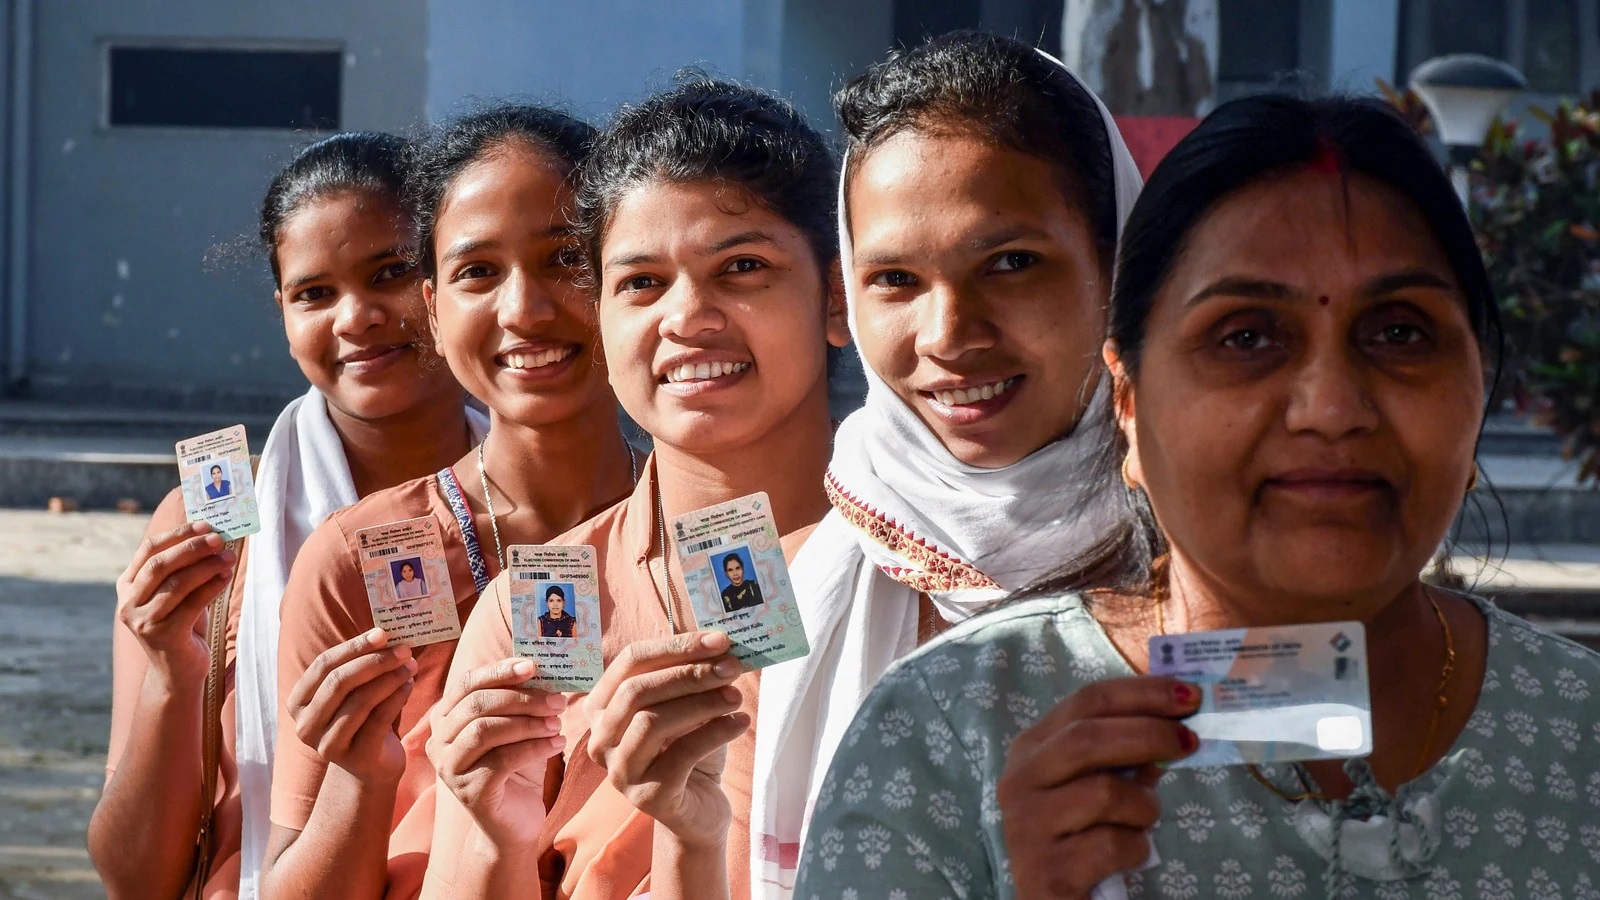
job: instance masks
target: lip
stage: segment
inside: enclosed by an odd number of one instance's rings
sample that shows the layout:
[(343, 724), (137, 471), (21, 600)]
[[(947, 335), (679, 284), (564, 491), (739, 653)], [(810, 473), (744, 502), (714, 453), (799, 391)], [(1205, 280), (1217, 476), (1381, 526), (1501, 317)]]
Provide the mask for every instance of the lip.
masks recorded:
[(1389, 490), (1392, 485), (1381, 473), (1373, 470), (1349, 467), (1303, 467), (1276, 474), (1264, 480), (1263, 487), (1312, 499), (1335, 499), (1359, 497)]
[[(940, 381), (916, 390), (917, 394), (934, 415), (954, 426), (969, 426), (981, 423), (996, 416), (1010, 405), (1027, 383), (1027, 376), (1021, 374), (1005, 377), (985, 377)], [(987, 386), (1004, 385), (1001, 392), (989, 398), (965, 403), (946, 403), (940, 396), (960, 391), (980, 390)]]
[[(659, 389), (680, 397), (691, 397), (727, 389), (741, 382), (754, 371), (755, 365), (749, 355), (726, 351), (709, 350), (678, 353), (656, 364), (655, 375)], [(678, 381), (669, 380), (676, 371), (688, 365), (701, 370), (696, 376)], [(713, 376), (707, 369), (723, 369), (742, 366), (738, 371), (720, 371)]]
[(524, 381), (546, 381), (559, 377), (572, 369), (582, 355), (583, 347), (580, 343), (547, 340), (532, 342), (526, 341), (501, 349), (493, 359), (500, 371), (513, 378)]
[(409, 343), (375, 345), (361, 348), (338, 358), (337, 364), (345, 375), (368, 376), (383, 372), (397, 364), (407, 356), (413, 345)]

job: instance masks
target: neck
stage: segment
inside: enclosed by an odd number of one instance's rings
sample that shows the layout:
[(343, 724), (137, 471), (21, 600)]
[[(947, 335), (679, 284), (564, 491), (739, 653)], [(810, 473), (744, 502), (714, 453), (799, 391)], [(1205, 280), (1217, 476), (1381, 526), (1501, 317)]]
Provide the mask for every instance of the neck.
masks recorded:
[[(621, 434), (615, 407), (609, 397), (588, 405), (581, 414), (565, 421), (529, 427), (494, 414), (483, 448), (485, 470), (493, 491), (495, 512), (505, 543), (541, 543), (577, 524), (631, 491), (629, 450)], [(458, 471), (465, 491), (477, 501), (473, 506), (487, 515), (475, 455), (469, 454)]]
[(783, 424), (747, 445), (700, 455), (658, 442), (656, 449), (656, 471), (664, 516), (669, 520), (675, 516), (757, 492), (767, 493), (778, 532), (785, 535), (818, 522), (830, 507), (822, 485), (832, 446), (825, 384), (783, 420)]
[(340, 438), (358, 496), (364, 497), (377, 491), (436, 472), (457, 459), (469, 443), (463, 393), (451, 388), (410, 409), (379, 419), (361, 419), (328, 404), (329, 417)]

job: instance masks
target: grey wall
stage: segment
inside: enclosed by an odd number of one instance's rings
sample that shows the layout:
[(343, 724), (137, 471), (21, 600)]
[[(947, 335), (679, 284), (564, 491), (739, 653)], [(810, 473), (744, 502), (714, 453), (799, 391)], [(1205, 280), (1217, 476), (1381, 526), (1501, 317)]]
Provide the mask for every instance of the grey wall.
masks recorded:
[(254, 253), (212, 272), (201, 264), (212, 244), (253, 233), (257, 206), (270, 175), (314, 135), (210, 130), (108, 129), (103, 126), (104, 41), (143, 37), (165, 41), (339, 44), (346, 50), (342, 107), (345, 129), (403, 130), (423, 115), (425, 20), (424, 0), (258, 0), (249, 4), (188, 0), (35, 0), (33, 126), (27, 296), (31, 381), (36, 395), (234, 407), (271, 404), (305, 385), (287, 353), (263, 260)]

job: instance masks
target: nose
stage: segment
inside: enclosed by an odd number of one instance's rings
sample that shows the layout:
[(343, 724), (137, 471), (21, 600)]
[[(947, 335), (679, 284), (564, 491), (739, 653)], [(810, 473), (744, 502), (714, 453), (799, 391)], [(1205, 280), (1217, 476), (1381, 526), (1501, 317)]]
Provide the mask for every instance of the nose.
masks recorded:
[(1337, 439), (1353, 434), (1372, 431), (1378, 426), (1380, 417), (1368, 376), (1355, 351), (1342, 344), (1321, 349), (1312, 348), (1295, 377), (1286, 416), (1286, 425), (1292, 433), (1313, 433), (1328, 439)]
[(659, 329), (659, 335), (664, 338), (691, 338), (711, 332), (720, 331), (726, 324), (726, 318), (716, 304), (711, 294), (691, 278), (681, 277), (656, 301), (665, 308)]
[(501, 286), (497, 306), (497, 324), (508, 332), (525, 334), (536, 330), (540, 324), (552, 321), (556, 318), (556, 300), (548, 284), (543, 280), (528, 274), (520, 267), (510, 272)]
[(340, 297), (335, 313), (334, 330), (338, 336), (356, 336), (370, 329), (387, 324), (388, 313), (383, 304), (369, 300), (356, 293), (347, 293)]
[(918, 356), (943, 361), (953, 361), (968, 353), (992, 348), (997, 344), (998, 334), (981, 299), (955, 285), (936, 284), (921, 297), (914, 348)]

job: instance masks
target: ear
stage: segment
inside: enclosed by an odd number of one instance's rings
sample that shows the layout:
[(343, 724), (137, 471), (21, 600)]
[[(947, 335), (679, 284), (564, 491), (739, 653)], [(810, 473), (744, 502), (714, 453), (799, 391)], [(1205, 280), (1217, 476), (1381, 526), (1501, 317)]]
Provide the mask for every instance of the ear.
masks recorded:
[(1128, 447), (1126, 464), (1123, 470), (1124, 477), (1133, 483), (1129, 487), (1145, 484), (1139, 455), (1136, 424), (1136, 407), (1134, 387), (1115, 340), (1107, 340), (1103, 345), (1102, 356), (1113, 380), (1112, 385), (1114, 412), (1117, 425), (1123, 435)]
[(427, 278), (422, 281), (422, 294), (429, 326), (430, 335), (434, 344), (435, 353), (441, 344), (436, 311), (437, 296), (434, 279)]
[(847, 347), (851, 339), (849, 327), (847, 299), (840, 259), (836, 257), (829, 267), (827, 287), (827, 339), (830, 345), (837, 348)]
[(284, 298), (281, 288), (274, 289), (273, 299), (275, 304), (279, 311), (281, 319), (283, 315)]

